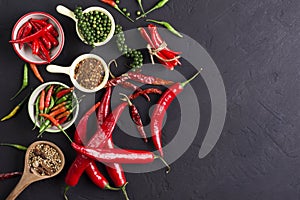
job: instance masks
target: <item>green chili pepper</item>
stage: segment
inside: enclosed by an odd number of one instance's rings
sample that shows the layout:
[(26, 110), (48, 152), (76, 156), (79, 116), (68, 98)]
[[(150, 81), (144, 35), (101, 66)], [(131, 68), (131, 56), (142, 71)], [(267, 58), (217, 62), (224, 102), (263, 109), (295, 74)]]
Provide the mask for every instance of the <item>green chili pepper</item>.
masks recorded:
[(43, 121), (45, 122), (41, 124), (43, 125), (40, 126), (39, 134), (40, 133), (37, 137), (40, 137), (47, 128), (51, 127), (51, 121), (47, 119), (48, 120)]
[(143, 14), (145, 14), (145, 12), (142, 5), (142, 0), (137, 0), (138, 3), (141, 9)]
[(156, 23), (160, 25), (164, 26), (171, 32), (175, 35), (182, 38), (183, 36), (173, 27), (167, 22), (163, 21), (159, 21), (151, 19), (147, 19), (146, 21)]
[(56, 88), (55, 89), (53, 94), (55, 94), (63, 89), (65, 89), (65, 87), (63, 86), (59, 86)]
[(56, 100), (55, 105), (56, 103), (56, 105), (68, 100), (70, 96), (71, 98), (73, 94), (74, 93), (68, 93), (68, 94)]
[(40, 115), (39, 110), (39, 104), (40, 96), (38, 96), (37, 100), (36, 98), (35, 107), (35, 122), (34, 126), (32, 130), (34, 130), (36, 128), (38, 119), (39, 119), (39, 113)]
[(159, 2), (153, 7), (145, 13), (142, 15), (136, 18), (136, 20), (140, 19), (140, 18), (144, 17), (151, 12), (155, 10), (163, 7), (169, 0), (162, 0)]
[(20, 145), (16, 144), (4, 143), (0, 143), (0, 146), (9, 146), (15, 148), (19, 150), (26, 151), (27, 149), (27, 147)]
[(16, 114), (24, 103), (25, 101), (29, 96), (29, 93), (14, 109), (7, 115), (0, 120), (3, 121), (4, 121), (9, 119), (16, 115)]
[(24, 64), (23, 75), (23, 82), (21, 88), (19, 90), (10, 100), (12, 100), (20, 94), (28, 85), (28, 67), (26, 63)]

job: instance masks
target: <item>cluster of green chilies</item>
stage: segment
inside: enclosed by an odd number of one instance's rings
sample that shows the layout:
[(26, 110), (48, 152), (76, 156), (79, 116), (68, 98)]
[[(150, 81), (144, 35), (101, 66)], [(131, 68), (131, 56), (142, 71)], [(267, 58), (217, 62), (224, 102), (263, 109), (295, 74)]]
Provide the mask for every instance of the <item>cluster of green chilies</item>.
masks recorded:
[(39, 133), (42, 134), (45, 130), (53, 125), (57, 126), (58, 128), (62, 130), (61, 125), (69, 121), (72, 117), (72, 112), (76, 109), (77, 105), (74, 105), (73, 97), (73, 93), (74, 87), (68, 88), (61, 85), (51, 84), (42, 90), (35, 100), (34, 108), (35, 110), (35, 120), (36, 120), (35, 124), (39, 123), (40, 127)]

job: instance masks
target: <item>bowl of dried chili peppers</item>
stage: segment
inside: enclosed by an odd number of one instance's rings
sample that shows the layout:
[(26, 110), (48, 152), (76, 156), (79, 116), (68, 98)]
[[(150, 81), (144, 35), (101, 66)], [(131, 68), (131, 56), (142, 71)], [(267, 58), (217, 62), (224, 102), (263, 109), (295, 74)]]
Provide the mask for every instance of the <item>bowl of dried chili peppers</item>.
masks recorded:
[(53, 82), (55, 81), (42, 84), (35, 89), (32, 93), (29, 99), (28, 106), (28, 112), (31, 119), (34, 124), (34, 128), (38, 127), (40, 135), (44, 132), (59, 132), (63, 131), (71, 126), (75, 121), (78, 115), (79, 109), (79, 101), (74, 91), (74, 87), (70, 87), (60, 82)]
[(45, 64), (51, 62), (58, 57), (62, 50), (64, 45), (64, 33), (61, 24), (51, 15), (47, 13), (43, 12), (30, 12), (21, 17), (16, 23), (13, 28), (10, 43), (12, 44), (15, 51), (20, 58), (29, 63), (40, 64)]

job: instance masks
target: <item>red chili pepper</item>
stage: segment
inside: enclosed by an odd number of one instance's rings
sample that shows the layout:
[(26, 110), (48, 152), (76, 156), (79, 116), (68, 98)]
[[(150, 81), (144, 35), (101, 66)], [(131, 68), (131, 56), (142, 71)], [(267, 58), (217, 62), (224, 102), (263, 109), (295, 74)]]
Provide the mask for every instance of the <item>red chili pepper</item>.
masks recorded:
[(124, 82), (129, 79), (129, 77), (125, 75), (120, 75), (122, 76), (115, 77), (109, 80), (108, 81), (106, 85), (106, 87), (110, 87), (118, 85)]
[(60, 109), (57, 109), (53, 111), (49, 114), (50, 116), (54, 117), (71, 109), (72, 109), (72, 105), (70, 104), (68, 104), (64, 106), (59, 108)]
[(0, 174), (0, 181), (11, 178), (22, 175), (22, 172), (9, 172), (11, 173), (6, 173)]
[(91, 148), (78, 145), (72, 142), (72, 146), (77, 152), (82, 154), (94, 160), (96, 160), (103, 163), (111, 163), (132, 164), (144, 164), (153, 162), (156, 157), (153, 152), (149, 151), (135, 150), (113, 149), (109, 149)]
[(153, 93), (156, 94), (162, 94), (162, 91), (160, 89), (156, 88), (150, 88), (136, 92), (129, 96), (129, 99), (134, 99), (141, 95)]
[[(146, 40), (151, 47), (152, 49), (156, 49), (157, 47), (156, 48), (153, 42), (147, 32), (144, 28), (139, 28), (140, 33), (142, 37), (143, 37), (145, 41)], [(167, 67), (167, 68), (172, 69), (175, 67), (170, 62), (166, 62), (160, 59), (158, 59), (160, 63)], [(157, 55), (161, 58), (165, 60), (167, 60), (167, 58), (162, 54), (163, 53), (159, 51), (158, 53), (157, 51)]]
[[(127, 184), (127, 182), (122, 166), (118, 163), (106, 163), (106, 169), (110, 177), (113, 181), (116, 187), (121, 187), (124, 194), (126, 198), (127, 196), (126, 190), (125, 188)], [(97, 113), (97, 117), (99, 126), (103, 123), (110, 111), (110, 99), (112, 90), (111, 87), (108, 87), (102, 99), (102, 103), (99, 108)], [(113, 142), (112, 137), (110, 137), (107, 142), (106, 148), (110, 149), (114, 149), (114, 145)]]
[(85, 140), (87, 128), (87, 123), (90, 116), (101, 104), (101, 102), (98, 102), (88, 110), (83, 116), (80, 120), (75, 130), (74, 138), (74, 142), (78, 144), (82, 144)]
[(50, 50), (52, 47), (51, 41), (49, 39), (46, 34), (45, 32), (45, 35), (41, 36), (40, 38), (46, 48), (46, 49)]
[(59, 43), (57, 39), (49, 32), (48, 33), (47, 31), (46, 36), (50, 41), (53, 47), (59, 46), (58, 45)]
[[(158, 34), (157, 30), (155, 26), (151, 24), (149, 24), (148, 26), (149, 32), (150, 30), (152, 40), (154, 45), (156, 49), (159, 48), (162, 43), (163, 42), (161, 42), (156, 38), (158, 38), (157, 35)], [(178, 64), (179, 60), (177, 59), (175, 59), (178, 54), (174, 54), (174, 53), (168, 50), (165, 49), (167, 48), (165, 48), (160, 51), (166, 58), (166, 60), (169, 60), (174, 59), (176, 60), (168, 61), (168, 62), (172, 64), (173, 68), (174, 67)], [(154, 26), (155, 28), (152, 27)]]
[(40, 93), (40, 97), (39, 108), (40, 112), (44, 112), (43, 111), (45, 107), (45, 97), (46, 93), (45, 95), (45, 90), (42, 90), (41, 95)]
[(39, 72), (37, 67), (36, 64), (31, 63), (29, 64), (31, 69), (38, 80), (43, 83), (44, 81), (40, 73)]
[(61, 118), (58, 120), (58, 122), (60, 125), (66, 122), (68, 118), (68, 116), (65, 116)]
[[(149, 29), (150, 27), (150, 29), (156, 37), (157, 42), (160, 44), (164, 42), (161, 37), (157, 30), (157, 27), (154, 25), (153, 24), (149, 24), (148, 27)], [(173, 55), (178, 55), (183, 53), (181, 52), (177, 52), (172, 50), (167, 47), (166, 46), (165, 50), (170, 51), (168, 52), (175, 54)]]
[(130, 100), (126, 95), (121, 93), (122, 96), (124, 96), (126, 101), (128, 102), (130, 115), (133, 121), (136, 125), (138, 131), (141, 136), (144, 140), (146, 142), (148, 142), (146, 133), (145, 133), (143, 125), (141, 118), (141, 117), (137, 108)]
[[(30, 23), (27, 22), (23, 24), (20, 28), (17, 33), (17, 35), (16, 39), (18, 40), (28, 35), (31, 31), (32, 28)], [(19, 44), (19, 48), (22, 49), (23, 45), (24, 44)], [(25, 35), (26, 33), (27, 35)]]
[(37, 39), (33, 41), (32, 44), (32, 54), (37, 55), (38, 55), (39, 51), (39, 44)]
[(45, 103), (45, 108), (48, 108), (50, 104), (51, 97), (53, 92), (54, 85), (51, 85), (51, 86), (48, 91), (46, 96)]
[(52, 108), (51, 111), (53, 111), (58, 109), (66, 105), (71, 103), (71, 101), (65, 101), (61, 103)]
[(56, 98), (58, 99), (62, 97), (67, 94), (68, 94), (74, 90), (74, 87), (69, 87), (71, 88), (67, 88), (60, 91), (56, 94)]
[(31, 18), (29, 21), (33, 23), (38, 24), (43, 27), (43, 26), (47, 26), (48, 23), (44, 20), (36, 19)]
[[(125, 88), (133, 89), (134, 92), (139, 92), (144, 91), (139, 87), (130, 82), (126, 81), (126, 82), (121, 83), (121, 87), (122, 86)], [(147, 101), (150, 101), (150, 97), (145, 93), (141, 94), (143, 93), (140, 94), (145, 97)]]
[(68, 134), (64, 131), (62, 127), (55, 118), (48, 114), (40, 113), (42, 114), (38, 114), (43, 117), (44, 117), (49, 120), (50, 120), (52, 124), (56, 126), (60, 131), (64, 133), (64, 134), (68, 139), (71, 143), (72, 141)]
[(131, 72), (127, 72), (127, 74), (131, 80), (139, 82), (146, 84), (159, 85), (170, 85), (174, 84), (174, 82), (169, 80), (165, 80), (157, 77), (145, 75), (137, 72), (129, 71)]
[(46, 25), (48, 26), (42, 27), (44, 28), (26, 37), (22, 38), (18, 40), (14, 40), (8, 41), (11, 43), (26, 43), (31, 42), (36, 39), (41, 37), (42, 36), (47, 32), (53, 28), (53, 25), (51, 24)]
[(50, 54), (49, 56), (49, 51), (47, 49), (40, 40), (38, 40), (40, 49), (40, 53), (44, 56), (45, 56), (47, 62), (50, 63), (51, 61)]
[[(105, 144), (109, 137), (110, 139), (113, 130), (114, 130), (116, 123), (127, 104), (128, 103), (124, 102), (114, 109), (114, 111), (107, 116), (103, 124), (97, 130), (93, 137), (92, 137), (88, 143), (88, 146), (92, 148), (102, 148)], [(82, 156), (77, 156), (75, 160), (72, 164), (67, 173), (65, 180), (66, 183), (71, 186), (75, 186), (78, 182), (81, 175), (84, 171), (88, 165), (91, 159), (87, 159), (85, 156), (81, 155)]]
[(152, 114), (150, 127), (151, 131), (152, 138), (154, 145), (159, 152), (161, 156), (163, 156), (162, 143), (161, 144), (162, 126), (163, 121), (166, 111), (171, 103), (176, 97), (176, 96), (182, 92), (185, 85), (187, 84), (197, 76), (200, 72), (198, 72), (191, 78), (185, 82), (181, 83), (176, 83), (166, 90), (160, 98)]

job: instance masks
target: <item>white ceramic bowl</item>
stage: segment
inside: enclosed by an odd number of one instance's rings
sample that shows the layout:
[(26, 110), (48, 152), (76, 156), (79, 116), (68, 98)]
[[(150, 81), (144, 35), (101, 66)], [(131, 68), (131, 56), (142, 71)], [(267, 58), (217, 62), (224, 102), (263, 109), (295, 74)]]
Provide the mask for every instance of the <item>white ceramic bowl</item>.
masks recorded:
[[(78, 89), (82, 91), (87, 93), (91, 93), (96, 92), (103, 88), (106, 84), (108, 80), (109, 76), (109, 70), (107, 65), (103, 59), (97, 55), (93, 54), (83, 54), (76, 58), (71, 65), (72, 66), (67, 67), (59, 66), (51, 64), (46, 67), (47, 71), (53, 73), (63, 73), (69, 75), (70, 78), (74, 86)], [(101, 62), (104, 69), (104, 76), (102, 81), (100, 85), (92, 89), (88, 89), (82, 86), (78, 83), (74, 77), (76, 67), (79, 62), (88, 58), (93, 58), (100, 61)]]
[[(58, 57), (62, 50), (64, 45), (64, 33), (62, 27), (58, 21), (51, 15), (47, 13), (43, 12), (30, 12), (21, 17), (16, 23), (13, 28), (11, 38), (13, 40), (15, 40), (17, 36), (18, 31), (22, 25), (32, 18), (35, 19), (41, 19), (46, 18), (48, 19), (48, 23), (52, 24), (59, 34), (60, 35), (56, 38), (59, 42), (58, 46), (54, 47), (50, 50), (50, 60), (52, 61)], [(31, 49), (28, 45), (24, 45), (24, 46), (21, 50), (18, 45), (19, 44), (16, 43), (12, 44), (15, 51), (20, 58), (29, 63), (41, 64), (45, 64), (49, 62), (43, 60), (37, 56), (32, 54), (32, 50)]]
[[(37, 87), (32, 93), (29, 99), (28, 106), (28, 112), (31, 119), (34, 124), (35, 122), (35, 102), (37, 98), (43, 89), (52, 84), (57, 85), (61, 85), (67, 88), (69, 88), (69, 86), (59, 82), (53, 82), (55, 81), (51, 82), (44, 83)], [(77, 106), (73, 112), (73, 118), (69, 121), (65, 123), (62, 124), (62, 126), (64, 130), (70, 127), (75, 121), (78, 116), (79, 108), (79, 106)], [(57, 127), (53, 126), (45, 130), (48, 132), (60, 132), (60, 131)], [(76, 96), (74, 92), (73, 94), (74, 100), (75, 100), (75, 104), (78, 105), (78, 101)], [(37, 121), (37, 127), (40, 127), (40, 125)]]

